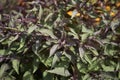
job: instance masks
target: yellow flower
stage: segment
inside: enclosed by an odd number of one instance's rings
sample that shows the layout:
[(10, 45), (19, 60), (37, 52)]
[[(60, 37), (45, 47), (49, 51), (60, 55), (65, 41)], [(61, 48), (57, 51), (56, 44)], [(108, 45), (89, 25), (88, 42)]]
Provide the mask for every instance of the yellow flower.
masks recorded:
[(110, 11), (111, 9), (111, 7), (109, 6), (107, 6), (105, 7), (106, 11)]
[(100, 22), (101, 18), (96, 18), (94, 19), (96, 22)]
[(118, 7), (120, 7), (120, 2), (117, 2), (116, 5)]
[[(69, 11), (66, 13), (70, 16), (72, 16), (74, 14), (73, 11)], [(80, 13), (78, 12), (74, 15), (76, 16), (80, 16)]]
[(115, 12), (110, 12), (110, 16), (114, 17), (116, 15)]

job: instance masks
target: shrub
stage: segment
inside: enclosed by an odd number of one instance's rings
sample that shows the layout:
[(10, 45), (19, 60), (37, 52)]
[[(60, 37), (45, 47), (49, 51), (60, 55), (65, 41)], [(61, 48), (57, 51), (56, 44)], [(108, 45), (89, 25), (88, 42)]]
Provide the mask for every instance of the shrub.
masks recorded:
[(61, 0), (26, 0), (28, 1), (21, 0), (15, 1), (17, 0), (2, 0), (0, 6), (0, 66), (1, 64), (0, 71), (0, 79), (3, 80), (61, 80), (93, 80), (91, 79), (98, 80), (106, 80), (110, 79), (111, 80), (115, 79), (116, 80), (120, 79), (120, 50), (120, 9), (120, 4), (119, 0)]

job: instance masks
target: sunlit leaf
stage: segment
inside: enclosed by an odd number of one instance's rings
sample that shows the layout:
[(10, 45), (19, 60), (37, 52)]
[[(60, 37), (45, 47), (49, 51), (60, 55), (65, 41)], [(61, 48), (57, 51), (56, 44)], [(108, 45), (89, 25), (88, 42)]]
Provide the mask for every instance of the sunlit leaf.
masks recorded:
[(11, 37), (11, 40), (8, 45), (10, 46), (12, 42), (13, 42), (19, 38), (19, 35), (14, 36), (16, 37)]
[(50, 58), (53, 54), (54, 56), (54, 54), (58, 48), (59, 46), (59, 44), (56, 44), (51, 47), (49, 56)]
[(17, 48), (18, 51), (24, 47), (25, 43), (25, 37), (24, 37), (22, 38), (21, 39), (19, 43), (20, 43), (18, 50)]
[(120, 63), (118, 61), (116, 68), (116, 70), (119, 70), (120, 68)]
[(74, 63), (76, 58), (74, 54), (70, 51), (66, 52), (68, 51), (62, 53), (70, 60), (70, 61)]
[(59, 62), (61, 54), (60, 52), (59, 52), (55, 54), (52, 62), (52, 67), (54, 67), (58, 60)]
[(41, 32), (43, 35), (48, 36), (49, 36), (54, 39), (56, 39), (58, 38), (54, 35), (52, 30), (46, 29), (40, 29), (39, 32)]
[(97, 56), (99, 55), (98, 51), (94, 48), (93, 47), (89, 47), (89, 50), (92, 51), (93, 54)]
[(120, 80), (120, 72), (118, 72), (118, 77)]
[(29, 33), (27, 34), (30, 34), (39, 26), (33, 25), (35, 26), (30, 26), (27, 32)]
[(19, 70), (20, 60), (17, 59), (13, 59), (12, 61), (12, 65), (14, 69), (17, 73), (18, 74), (19, 74)]
[(88, 55), (84, 55), (86, 56), (84, 57), (86, 61), (90, 64), (92, 64), (90, 57)]
[(2, 17), (0, 14), (0, 19), (1, 21)]
[(79, 54), (82, 59), (83, 57), (85, 52), (84, 51), (82, 47), (79, 47)]
[(90, 76), (91, 75), (87, 74), (83, 77), (83, 80), (90, 80)]
[(10, 69), (9, 68), (8, 64), (2, 64), (0, 68), (0, 78), (4, 77), (4, 75), (6, 71), (6, 70)]
[(93, 34), (93, 31), (90, 29), (88, 29), (84, 26), (82, 26), (82, 32), (89, 34)]
[(63, 67), (59, 67), (57, 68), (56, 68), (52, 70), (47, 70), (47, 72), (60, 75), (63, 76), (67, 76), (65, 77), (70, 76), (70, 74), (68, 70), (67, 70)]
[(53, 15), (53, 13), (49, 13), (45, 19), (44, 21), (47, 22), (49, 18)]
[(42, 20), (41, 19), (43, 12), (42, 6), (40, 4), (40, 7), (38, 15), (38, 20)]
[(73, 35), (75, 39), (79, 39), (78, 35), (75, 31), (74, 29), (70, 28), (70, 31), (72, 31), (67, 34)]
[(104, 71), (114, 71), (115, 68), (112, 66), (106, 66), (103, 64), (102, 63), (102, 67)]
[(83, 34), (79, 35), (81, 36), (82, 43), (83, 42), (88, 38), (89, 34)]
[(5, 55), (5, 50), (3, 49), (0, 50), (0, 55)]
[(98, 2), (96, 1), (98, 0), (90, 0), (90, 1), (92, 4), (93, 5)]

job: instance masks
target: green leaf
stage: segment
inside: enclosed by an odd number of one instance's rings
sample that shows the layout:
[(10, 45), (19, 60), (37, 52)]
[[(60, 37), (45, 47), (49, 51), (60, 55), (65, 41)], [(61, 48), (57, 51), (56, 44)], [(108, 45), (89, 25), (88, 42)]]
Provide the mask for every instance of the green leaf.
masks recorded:
[(99, 54), (95, 48), (93, 47), (89, 47), (89, 50), (93, 52), (92, 53), (96, 56), (100, 55)]
[(19, 35), (14, 36), (16, 37), (11, 37), (10, 39), (10, 43), (9, 41), (8, 46), (10, 46), (12, 42), (13, 42), (19, 38)]
[(0, 42), (6, 41), (5, 40), (9, 38), (7, 37), (3, 38), (2, 39), (1, 37)]
[(30, 34), (39, 26), (33, 25), (31, 26), (30, 26), (27, 32), (29, 33), (27, 34)]
[(115, 52), (116, 54), (115, 46), (113, 45), (108, 44), (105, 46), (104, 53), (106, 55), (108, 55), (113, 56), (114, 54)]
[(117, 20), (113, 20), (111, 23), (111, 26), (110, 26), (113, 32), (117, 34), (120, 34), (115, 31), (117, 30), (115, 30), (120, 23), (119, 20), (115, 19)]
[(118, 77), (120, 80), (120, 72), (118, 72)]
[(14, 77), (10, 75), (7, 75), (9, 76), (5, 76), (5, 77), (1, 79), (4, 80), (16, 80), (15, 77)]
[(85, 52), (84, 51), (82, 47), (79, 47), (79, 52), (80, 58), (83, 58)]
[(53, 13), (49, 13), (45, 19), (44, 22), (47, 22), (49, 18), (53, 15)]
[(36, 12), (38, 10), (37, 7), (34, 6), (31, 11)]
[(76, 58), (74, 54), (70, 51), (69, 52), (65, 51), (67, 52), (64, 51), (63, 53), (70, 61), (74, 63)]
[(40, 29), (39, 32), (41, 32), (43, 35), (48, 36), (49, 36), (54, 39), (58, 39), (57, 38), (54, 34), (52, 30), (46, 29)]
[(90, 57), (87, 55), (84, 56), (84, 57), (86, 61), (90, 64), (92, 64)]
[(58, 48), (59, 46), (59, 44), (55, 44), (55, 46), (54, 44), (50, 50), (49, 58), (50, 57), (53, 55), (54, 55), (54, 54)]
[(16, 35), (12, 40), (11, 42), (13, 42), (19, 38), (19, 35)]
[(20, 60), (17, 59), (13, 59), (12, 61), (12, 65), (14, 69), (17, 73), (18, 74), (19, 74), (19, 70)]
[(89, 2), (93, 3), (92, 4), (93, 6), (96, 2), (97, 3), (98, 0), (90, 0)]
[(67, 33), (70, 35), (73, 35), (75, 39), (79, 39), (78, 34), (76, 33), (74, 29), (70, 28), (69, 28), (71, 32)]
[(91, 75), (87, 74), (81, 79), (84, 80), (91, 80), (90, 76)]
[(5, 51), (7, 50), (1, 49), (0, 50), (0, 55), (5, 55)]
[(28, 71), (26, 71), (23, 76), (23, 80), (34, 80), (33, 75)]
[(107, 66), (103, 64), (102, 63), (102, 67), (104, 71), (114, 71), (115, 68), (112, 66)]
[(0, 68), (0, 78), (4, 77), (4, 75), (6, 71), (6, 70), (10, 69), (9, 68), (8, 64), (2, 64)]
[(43, 80), (51, 80), (49, 79), (54, 80), (54, 75), (49, 73), (46, 71), (43, 73)]
[(88, 70), (91, 71), (95, 71), (99, 70), (99, 64), (98, 66), (99, 62), (100, 61), (95, 60), (97, 61), (91, 62), (93, 63), (89, 66)]
[(87, 37), (88, 39), (89, 34), (85, 33), (86, 34), (79, 35), (81, 36), (81, 40), (82, 42), (86, 41)]
[(42, 6), (40, 4), (40, 7), (38, 15), (38, 20), (42, 20), (41, 19), (43, 12)]
[(116, 71), (120, 69), (120, 62), (118, 62), (116, 67)]
[(59, 67), (57, 68), (56, 68), (52, 70), (47, 70), (47, 72), (59, 75), (67, 77), (68, 76), (70, 76), (70, 74), (68, 70), (67, 70), (63, 67)]
[(33, 73), (35, 73), (39, 66), (39, 59), (35, 57), (35, 58), (33, 62)]
[(72, 55), (68, 54), (64, 51), (63, 53), (71, 62), (72, 60)]
[(32, 49), (35, 54), (39, 53), (38, 52), (38, 50), (40, 46), (40, 42), (41, 41), (37, 40), (36, 40), (34, 45), (33, 43)]
[(25, 45), (25, 39), (26, 41), (25, 37), (22, 37), (19, 43), (20, 44), (18, 49), (16, 50), (18, 51), (24, 47)]
[(76, 0), (71, 0), (72, 4), (74, 5), (78, 4), (76, 2)]
[(82, 26), (82, 32), (85, 33), (89, 34), (93, 34), (93, 31), (89, 29), (88, 29), (84, 26)]
[(2, 15), (0, 13), (0, 20), (2, 20)]
[(60, 52), (57, 52), (54, 56), (52, 63), (52, 67), (54, 67), (56, 63), (56, 62), (60, 60), (61, 54)]

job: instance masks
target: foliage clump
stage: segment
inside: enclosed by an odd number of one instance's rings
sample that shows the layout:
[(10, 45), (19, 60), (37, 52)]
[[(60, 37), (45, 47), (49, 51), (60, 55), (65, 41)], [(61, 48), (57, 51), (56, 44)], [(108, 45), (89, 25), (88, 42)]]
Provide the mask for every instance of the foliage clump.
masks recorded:
[(93, 80), (91, 79), (98, 80), (106, 80), (110, 79), (111, 80), (116, 80), (120, 79), (120, 0), (59, 0), (18, 0), (1, 0), (0, 3), (0, 80), (58, 80)]

